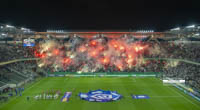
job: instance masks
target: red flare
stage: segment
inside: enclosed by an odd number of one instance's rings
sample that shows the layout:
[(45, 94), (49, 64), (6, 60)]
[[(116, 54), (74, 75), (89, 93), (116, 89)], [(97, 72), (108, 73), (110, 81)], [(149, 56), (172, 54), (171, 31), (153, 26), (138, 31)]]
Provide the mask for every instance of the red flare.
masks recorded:
[(43, 52), (40, 56), (40, 58), (45, 58), (46, 56), (45, 52), (44, 54)]
[(117, 65), (118, 70), (122, 70), (123, 68), (123, 66), (121, 65)]
[(89, 56), (93, 57), (97, 57), (98, 55), (98, 51), (95, 49), (91, 49), (89, 53)]
[(136, 52), (138, 52), (144, 49), (144, 47), (142, 46), (138, 46), (140, 45), (134, 47), (134, 48)]
[(92, 46), (96, 46), (97, 44), (98, 43), (94, 40), (90, 42), (91, 47)]
[(101, 51), (105, 50), (104, 49), (104, 47), (102, 46), (98, 46), (98, 50)]
[(101, 62), (104, 64), (108, 64), (110, 61), (109, 57), (105, 57), (103, 58), (102, 58)]
[(69, 64), (71, 61), (71, 59), (69, 58), (64, 58), (63, 61), (64, 64)]
[(119, 49), (120, 50), (122, 51), (126, 49), (125, 48), (124, 46), (120, 46)]
[(59, 55), (59, 53), (60, 53), (58, 49), (54, 49), (56, 50), (53, 50), (53, 54), (55, 55)]
[(114, 48), (117, 48), (119, 46), (116, 44), (114, 44)]

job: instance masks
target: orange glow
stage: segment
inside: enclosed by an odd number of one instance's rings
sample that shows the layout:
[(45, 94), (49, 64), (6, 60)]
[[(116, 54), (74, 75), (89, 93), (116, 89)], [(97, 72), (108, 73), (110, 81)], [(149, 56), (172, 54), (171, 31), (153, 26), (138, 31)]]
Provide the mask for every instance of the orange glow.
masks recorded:
[(85, 46), (81, 46), (79, 49), (80, 52), (85, 52), (87, 50)]
[(133, 58), (130, 58), (126, 60), (126, 63), (131, 64), (133, 62)]
[(132, 58), (133, 56), (129, 54), (128, 57), (128, 58)]
[(35, 56), (41, 58), (45, 58), (46, 56), (46, 54), (45, 53), (41, 53), (36, 51), (34, 51)]
[(92, 57), (96, 57), (98, 55), (98, 51), (96, 50), (91, 50), (89, 53), (90, 56)]
[(114, 47), (117, 48), (119, 46), (116, 44), (114, 44)]
[(121, 70), (123, 69), (122, 65), (117, 65), (117, 67), (120, 71)]
[(135, 51), (138, 52), (144, 49), (144, 47), (137, 45), (139, 46), (134, 47)]
[(63, 63), (68, 64), (72, 61), (71, 60), (70, 58), (64, 58), (63, 61)]
[(121, 47), (118, 49), (123, 50), (125, 49), (124, 46), (119, 46)]
[(105, 50), (104, 49), (104, 47), (102, 46), (98, 46), (98, 50), (101, 51)]
[(108, 57), (106, 57), (102, 59), (102, 63), (104, 64), (108, 64), (110, 61)]
[(53, 54), (58, 55), (59, 54), (59, 50), (57, 49), (56, 48), (53, 52)]
[(41, 54), (40, 58), (45, 58), (46, 56), (46, 54), (44, 53), (42, 54)]
[(93, 40), (93, 41), (90, 42), (90, 45), (95, 46), (97, 45), (97, 42)]

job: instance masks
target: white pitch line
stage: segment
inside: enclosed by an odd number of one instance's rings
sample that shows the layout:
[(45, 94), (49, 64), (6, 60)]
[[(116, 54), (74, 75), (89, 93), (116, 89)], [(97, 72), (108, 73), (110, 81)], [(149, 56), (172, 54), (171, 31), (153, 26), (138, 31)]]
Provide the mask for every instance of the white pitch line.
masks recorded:
[(181, 98), (180, 97), (182, 98), (182, 96), (150, 96), (148, 97), (152, 97), (165, 98), (169, 98), (167, 97), (171, 98), (175, 97), (173, 98), (179, 98), (177, 97)]
[[(43, 79), (42, 79), (39, 81), (31, 86), (32, 87), (27, 88), (27, 90), (28, 90), (37, 85), (41, 82), (41, 80), (45, 80)], [(25, 90), (24, 94), (26, 92)]]
[[(151, 97), (154, 98), (184, 98), (181, 96), (149, 96), (151, 99)], [(123, 96), (126, 97), (133, 97), (131, 96)]]
[(200, 108), (200, 106), (188, 99), (183, 95), (180, 93), (171, 88), (167, 86), (169, 88), (175, 92), (177, 94), (182, 97), (187, 101), (194, 105), (198, 108)]
[[(42, 79), (36, 83), (32, 85), (23, 92), (23, 94), (28, 90), (30, 89), (41, 82), (41, 80), (44, 80)], [(0, 107), (1, 108), (5, 106), (16, 99), (17, 98), (20, 96), (17, 96), (13, 98), (8, 102)]]

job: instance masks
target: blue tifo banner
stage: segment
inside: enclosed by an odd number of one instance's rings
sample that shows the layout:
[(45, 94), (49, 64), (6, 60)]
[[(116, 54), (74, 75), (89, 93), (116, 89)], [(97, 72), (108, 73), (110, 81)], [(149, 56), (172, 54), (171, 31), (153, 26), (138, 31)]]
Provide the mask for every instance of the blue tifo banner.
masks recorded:
[(81, 99), (86, 100), (92, 102), (107, 102), (119, 100), (122, 96), (115, 91), (106, 91), (102, 90), (98, 89), (100, 90), (90, 91), (87, 93), (80, 93), (79, 95)]
[(61, 97), (61, 102), (68, 102), (70, 97), (71, 97), (72, 93), (73, 92), (66, 92), (62, 98)]
[(146, 95), (132, 95), (132, 98), (135, 99), (149, 99), (150, 97)]

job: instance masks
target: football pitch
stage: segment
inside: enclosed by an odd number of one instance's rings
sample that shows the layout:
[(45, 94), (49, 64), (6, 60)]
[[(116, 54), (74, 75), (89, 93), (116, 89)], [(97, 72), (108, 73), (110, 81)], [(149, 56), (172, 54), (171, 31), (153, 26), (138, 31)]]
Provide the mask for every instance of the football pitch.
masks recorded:
[[(154, 77), (47, 77), (49, 78), (44, 78), (38, 81), (27, 87), (21, 96), (15, 97), (11, 99), (6, 103), (0, 105), (0, 110), (200, 110), (200, 103), (194, 99), (180, 91), (176, 88), (171, 86), (166, 86), (161, 83), (163, 82)], [(124, 97), (119, 100), (111, 102), (90, 102), (80, 99), (78, 95), (81, 92), (86, 93), (91, 90), (95, 90), (97, 89), (116, 91)], [(53, 90), (51, 89), (57, 90), (61, 90), (61, 96), (56, 100), (36, 100), (32, 97), (47, 90)], [(69, 102), (62, 102), (60, 100), (66, 91), (71, 91), (72, 95)], [(148, 95), (151, 99), (132, 99), (131, 94), (140, 95)], [(26, 99), (27, 95), (31, 97), (29, 101)]]

